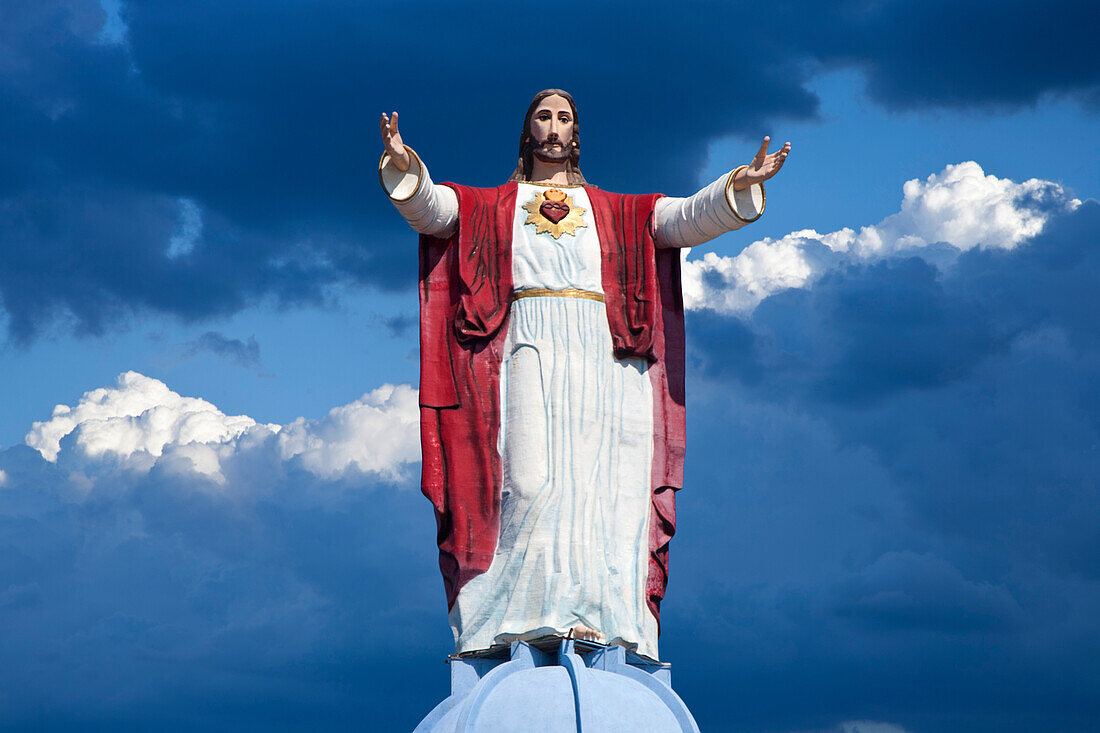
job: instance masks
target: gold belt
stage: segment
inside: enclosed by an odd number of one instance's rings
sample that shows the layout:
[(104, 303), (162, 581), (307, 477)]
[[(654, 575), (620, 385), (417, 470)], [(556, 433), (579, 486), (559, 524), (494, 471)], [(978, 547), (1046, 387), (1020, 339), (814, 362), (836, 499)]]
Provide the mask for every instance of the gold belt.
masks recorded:
[(591, 300), (604, 303), (605, 299), (603, 294), (585, 290), (569, 288), (570, 289), (556, 290), (537, 288), (516, 291), (512, 293), (512, 299), (516, 300), (524, 298), (537, 297), (556, 297), (575, 298)]

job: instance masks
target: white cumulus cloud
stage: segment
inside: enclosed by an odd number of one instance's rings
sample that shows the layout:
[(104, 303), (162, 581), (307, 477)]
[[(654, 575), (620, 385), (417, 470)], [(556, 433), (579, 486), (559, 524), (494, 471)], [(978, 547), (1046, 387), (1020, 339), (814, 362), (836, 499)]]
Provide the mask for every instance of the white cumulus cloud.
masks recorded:
[(40, 452), (47, 460), (56, 461), (61, 448), (60, 443), (65, 436), (75, 434), (77, 449), (89, 457), (112, 455), (126, 459), (140, 452), (155, 458), (160, 456), (168, 444), (221, 443), (234, 439), (257, 423), (247, 416), (227, 416), (210, 403), (199, 398), (183, 397), (169, 389), (163, 382), (130, 370), (118, 376), (115, 387), (104, 387), (86, 392), (75, 407), (57, 404), (49, 420), (35, 423), (25, 437), (25, 443)]
[(970, 161), (948, 166), (924, 180), (913, 179), (904, 184), (901, 210), (875, 225), (865, 226), (858, 231), (848, 228), (824, 234), (811, 230), (796, 231), (778, 239), (767, 238), (752, 243), (736, 256), (728, 257), (708, 252), (700, 259), (687, 260), (684, 265), (684, 298), (688, 309), (710, 309), (725, 313), (748, 314), (766, 297), (789, 288), (807, 287), (826, 270), (851, 262), (872, 260), (896, 255), (936, 257), (944, 251), (959, 253), (973, 248), (1012, 249), (1039, 234), (1050, 217), (1077, 208), (1081, 202), (1071, 196), (1057, 183), (1033, 178), (1020, 183), (986, 174), (978, 163)]
[(229, 416), (204, 399), (180, 396), (161, 381), (131, 371), (120, 375), (114, 387), (103, 387), (85, 393), (75, 407), (56, 405), (49, 420), (34, 423), (24, 441), (48, 460), (56, 463), (64, 450), (74, 462), (112, 459), (133, 470), (150, 471), (155, 465), (171, 472), (199, 474), (219, 484), (226, 483), (227, 466), (246, 455), (278, 462), (294, 462), (315, 475), (329, 480), (356, 473), (373, 473), (389, 479), (402, 479), (405, 465), (419, 461), (417, 391), (408, 385), (383, 385), (353, 402), (333, 409), (322, 420), (297, 419), (286, 426), (259, 423), (246, 415)]
[(279, 452), (284, 461), (299, 456), (303, 466), (316, 475), (326, 478), (335, 478), (349, 470), (378, 473), (391, 478), (398, 478), (401, 466), (420, 461), (418, 392), (409, 385), (387, 385), (380, 387), (349, 404), (333, 408), (323, 420), (316, 421), (299, 418), (285, 427), (278, 435)]

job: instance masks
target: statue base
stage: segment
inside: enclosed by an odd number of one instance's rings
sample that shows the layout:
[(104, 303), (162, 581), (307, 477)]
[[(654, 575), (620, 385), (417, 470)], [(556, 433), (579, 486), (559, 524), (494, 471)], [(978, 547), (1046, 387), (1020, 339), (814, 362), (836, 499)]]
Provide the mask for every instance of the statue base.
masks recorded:
[(596, 733), (602, 731), (649, 731), (664, 733), (700, 733), (686, 705), (671, 688), (671, 666), (643, 657), (618, 646), (565, 638), (555, 635), (447, 658), (451, 668), (451, 695), (436, 706), (420, 723), (413, 733), (540, 731), (548, 733)]

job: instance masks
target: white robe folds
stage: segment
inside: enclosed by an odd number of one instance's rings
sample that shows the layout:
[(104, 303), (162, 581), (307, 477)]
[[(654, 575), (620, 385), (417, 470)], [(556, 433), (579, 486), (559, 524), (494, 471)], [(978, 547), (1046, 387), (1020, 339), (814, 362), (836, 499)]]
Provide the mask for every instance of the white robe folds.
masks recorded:
[[(490, 570), (468, 582), (460, 591), (450, 615), (458, 652), (551, 633), (565, 633), (579, 623), (601, 631), (609, 641), (622, 643), (657, 658), (657, 624), (645, 603), (653, 430), (652, 390), (644, 359), (615, 360), (604, 303), (582, 298), (542, 296), (515, 299), (510, 309), (500, 378), (502, 427), (498, 442), (503, 472), (501, 534)], [(512, 246), (514, 289), (582, 290), (601, 294), (600, 247), (584, 188), (563, 188), (584, 210), (584, 226), (555, 240), (549, 233), (536, 234), (521, 206), (538, 193), (540, 186), (519, 184)]]

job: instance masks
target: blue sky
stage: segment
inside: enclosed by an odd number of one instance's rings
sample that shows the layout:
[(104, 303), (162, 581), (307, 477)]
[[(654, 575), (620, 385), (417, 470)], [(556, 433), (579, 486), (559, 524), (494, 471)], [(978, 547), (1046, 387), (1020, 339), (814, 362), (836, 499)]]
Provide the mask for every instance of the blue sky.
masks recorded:
[(706, 731), (1087, 731), (1100, 719), (1100, 320), (1100, 134), (1100, 68), (1094, 3), (1058, 1), (1040, 13), (1022, 3), (592, 3), (547, 19), (516, 3), (169, 2), (41, 0), (0, 11), (0, 325), (5, 329), (0, 378), (0, 729), (223, 730), (258, 723), (277, 730), (409, 729), (448, 689), (443, 657), (451, 647), (429, 503), (417, 492), (415, 238), (382, 195), (376, 179), (378, 113), (400, 109), (403, 133), (440, 179), (492, 186), (510, 174), (522, 114), (534, 91), (556, 85), (574, 92), (583, 124), (585, 176), (608, 190), (684, 195), (750, 158), (763, 133), (795, 146), (758, 223), (692, 251), (687, 265), (689, 456), (661, 642), (677, 687)]

